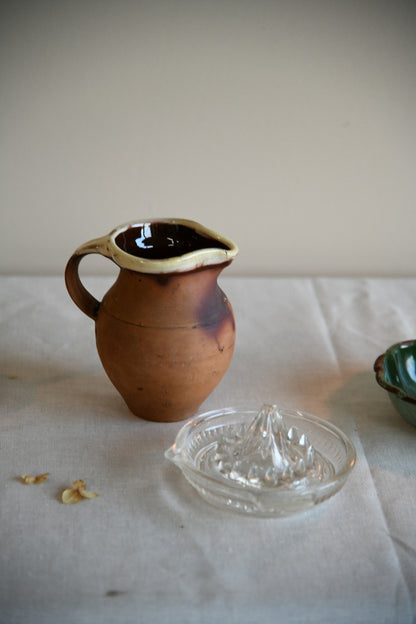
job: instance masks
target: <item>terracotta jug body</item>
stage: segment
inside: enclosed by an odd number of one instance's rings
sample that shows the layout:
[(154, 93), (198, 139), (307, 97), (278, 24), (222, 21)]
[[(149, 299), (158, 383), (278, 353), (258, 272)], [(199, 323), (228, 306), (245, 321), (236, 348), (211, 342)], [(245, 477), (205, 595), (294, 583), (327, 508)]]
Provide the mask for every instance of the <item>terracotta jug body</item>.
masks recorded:
[[(232, 260), (238, 252), (236, 245), (230, 240), (192, 221), (180, 219), (153, 219), (125, 224), (116, 228), (108, 235), (88, 242), (78, 248), (68, 261), (65, 273), (66, 286), (70, 295), (79, 308), (95, 321), (97, 350), (106, 373), (133, 413), (141, 418), (157, 421), (176, 421), (190, 417), (218, 384), (225, 373), (233, 355), (235, 336), (235, 326), (232, 308), (226, 296), (217, 284), (218, 275)], [(80, 279), (78, 269), (81, 258), (90, 253), (101, 254), (115, 262), (121, 268), (118, 277), (100, 303), (87, 291)]]

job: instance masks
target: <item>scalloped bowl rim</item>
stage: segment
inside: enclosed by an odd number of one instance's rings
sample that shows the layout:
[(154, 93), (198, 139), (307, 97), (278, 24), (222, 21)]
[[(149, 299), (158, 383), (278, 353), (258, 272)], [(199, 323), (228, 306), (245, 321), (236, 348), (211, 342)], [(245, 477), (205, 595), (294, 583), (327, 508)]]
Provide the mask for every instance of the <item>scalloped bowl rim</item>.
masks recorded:
[(401, 349), (405, 350), (409, 347), (414, 346), (416, 347), (416, 339), (412, 339), (395, 343), (388, 348), (385, 352), (378, 356), (374, 364), (374, 368), (377, 383), (383, 388), (394, 395), (401, 400), (412, 404), (416, 406), (416, 395), (412, 395), (404, 391), (402, 387), (390, 383), (386, 378), (386, 372), (387, 372), (385, 363), (386, 357)]

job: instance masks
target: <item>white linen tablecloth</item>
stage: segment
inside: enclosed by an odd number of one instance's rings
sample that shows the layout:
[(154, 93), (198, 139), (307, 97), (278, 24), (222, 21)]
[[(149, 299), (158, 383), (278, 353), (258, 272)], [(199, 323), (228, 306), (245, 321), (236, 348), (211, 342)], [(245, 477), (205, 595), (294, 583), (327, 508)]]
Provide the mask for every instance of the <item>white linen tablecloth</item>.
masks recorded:
[[(343, 489), (334, 497), (306, 513), (283, 519), (250, 518), (214, 508), (199, 497), (178, 469), (163, 457), (183, 423), (148, 423), (132, 415), (105, 375), (95, 349), (94, 324), (73, 305), (60, 277), (2, 277), (0, 312), (1, 343), (0, 492), (0, 624), (47, 624), (236, 623), (410, 623), (416, 620), (416, 428), (404, 422), (394, 410), (385, 392), (376, 383), (372, 369), (375, 358), (393, 343), (416, 336), (416, 279), (252, 278), (225, 277), (219, 282), (234, 306), (237, 330), (236, 353), (225, 377), (199, 411), (243, 403), (255, 408), (265, 401), (305, 410), (336, 424), (352, 438), (357, 450), (357, 464)], [(58, 502), (61, 490), (79, 477), (100, 497), (71, 506)], [(36, 486), (22, 485), (18, 475), (50, 472), (48, 480)], [(89, 278), (87, 285), (99, 298), (110, 282), (106, 277)]]

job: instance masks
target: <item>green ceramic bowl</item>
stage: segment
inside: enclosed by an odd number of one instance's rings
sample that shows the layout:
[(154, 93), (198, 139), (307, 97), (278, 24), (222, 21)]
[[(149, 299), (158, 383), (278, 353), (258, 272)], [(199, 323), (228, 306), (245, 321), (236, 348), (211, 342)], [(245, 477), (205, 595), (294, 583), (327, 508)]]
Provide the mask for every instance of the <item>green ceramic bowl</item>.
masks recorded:
[(410, 340), (395, 344), (378, 357), (374, 364), (374, 370), (376, 374), (376, 379), (380, 386), (387, 390), (390, 398), (394, 406), (403, 418), (411, 424), (416, 426), (416, 340)]

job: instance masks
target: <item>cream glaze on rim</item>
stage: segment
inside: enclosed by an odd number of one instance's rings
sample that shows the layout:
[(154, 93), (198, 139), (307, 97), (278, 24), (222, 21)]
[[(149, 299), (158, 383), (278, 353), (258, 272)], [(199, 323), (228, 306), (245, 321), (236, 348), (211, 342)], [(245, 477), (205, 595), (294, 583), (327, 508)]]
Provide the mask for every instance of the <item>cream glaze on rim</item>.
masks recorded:
[[(180, 272), (185, 272), (211, 265), (216, 265), (231, 262), (239, 251), (237, 245), (230, 239), (221, 235), (210, 229), (192, 220), (176, 218), (151, 218), (131, 221), (116, 227), (106, 236), (92, 240), (78, 248), (74, 254), (79, 255), (84, 255), (88, 253), (96, 253), (104, 255), (115, 262), (119, 267), (138, 272), (154, 274)], [(125, 231), (137, 227), (159, 223), (183, 226), (201, 236), (218, 242), (220, 246), (203, 248), (180, 255), (162, 259), (146, 258), (131, 254), (123, 250), (116, 242), (116, 238)]]

